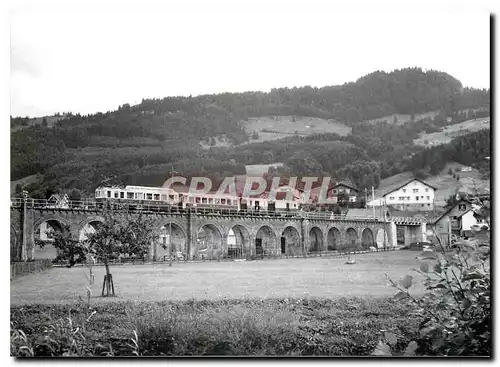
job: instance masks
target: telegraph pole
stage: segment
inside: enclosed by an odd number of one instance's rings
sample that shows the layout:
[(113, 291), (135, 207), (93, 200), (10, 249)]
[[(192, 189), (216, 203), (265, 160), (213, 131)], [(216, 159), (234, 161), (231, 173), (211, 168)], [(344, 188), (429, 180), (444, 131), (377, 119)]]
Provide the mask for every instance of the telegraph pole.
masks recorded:
[(22, 191), (23, 199), (23, 229), (22, 238), (21, 259), (19, 260), (28, 260), (27, 238), (27, 230), (26, 226), (27, 218), (26, 219), (27, 213), (27, 202), (28, 192), (25, 190)]

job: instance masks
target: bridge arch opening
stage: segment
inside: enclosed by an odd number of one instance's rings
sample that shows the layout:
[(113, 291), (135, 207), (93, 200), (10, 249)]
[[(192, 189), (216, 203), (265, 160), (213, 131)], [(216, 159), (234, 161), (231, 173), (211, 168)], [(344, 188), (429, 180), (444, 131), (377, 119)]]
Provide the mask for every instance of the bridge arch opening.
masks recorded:
[(387, 233), (383, 228), (379, 228), (376, 235), (376, 244), (379, 249), (387, 247), (389, 242), (388, 239)]
[(291, 256), (297, 256), (302, 255), (302, 250), (300, 238), (300, 234), (296, 228), (292, 226), (287, 226), (283, 231), (281, 236), (280, 249), (281, 254), (285, 254)]
[(271, 227), (265, 225), (260, 227), (256, 234), (255, 243), (255, 247), (256, 255), (275, 255), (277, 247), (277, 240), (276, 235), (274, 231)]
[(92, 220), (85, 224), (80, 231), (79, 236), (79, 241), (84, 241), (88, 238), (88, 234), (95, 233), (98, 227), (102, 222), (98, 220)]
[(358, 236), (356, 230), (353, 228), (348, 228), (346, 231), (346, 245), (345, 247), (350, 250), (354, 250), (357, 248), (357, 244)]
[(321, 230), (317, 227), (313, 227), (309, 232), (309, 251), (311, 252), (315, 252), (322, 251), (323, 247), (323, 234)]
[(159, 233), (159, 240), (153, 251), (153, 256), (155, 260), (160, 261), (165, 260), (170, 257), (170, 253), (174, 259), (180, 257), (182, 253), (186, 257), (186, 236), (184, 232), (180, 226), (174, 223), (166, 224), (161, 227)]
[(340, 230), (334, 227), (333, 227), (329, 229), (327, 236), (327, 249), (330, 251), (340, 250), (342, 248), (341, 243), (341, 234)]
[(53, 245), (53, 239), (50, 238), (50, 234), (57, 232), (62, 233), (65, 229), (65, 225), (63, 222), (56, 219), (49, 219), (39, 223), (34, 232), (35, 242), (41, 241), (44, 245), (43, 247), (37, 246), (35, 243), (35, 248), (33, 252), (33, 259), (55, 259), (58, 254), (58, 250)]
[(211, 224), (205, 224), (199, 229), (198, 234), (197, 251), (198, 255), (204, 258), (215, 258), (219, 257), (222, 253), (223, 249), (222, 247), (223, 243), (222, 239), (222, 235), (219, 229), (215, 225)]
[(362, 240), (361, 242), (362, 248), (366, 250), (373, 246), (374, 248), (375, 244), (373, 232), (369, 228), (365, 228), (362, 233)]
[(250, 245), (250, 235), (248, 231), (244, 226), (240, 225), (235, 225), (230, 229), (228, 233), (227, 246), (227, 256), (231, 258), (241, 258), (245, 257), (249, 249)]

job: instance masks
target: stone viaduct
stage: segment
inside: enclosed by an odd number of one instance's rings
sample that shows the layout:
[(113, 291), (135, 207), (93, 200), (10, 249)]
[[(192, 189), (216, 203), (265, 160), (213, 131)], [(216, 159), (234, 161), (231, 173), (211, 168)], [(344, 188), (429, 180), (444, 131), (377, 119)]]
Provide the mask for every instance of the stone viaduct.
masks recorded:
[[(172, 252), (181, 252), (192, 258), (211, 258), (235, 254), (239, 257), (249, 257), (257, 255), (302, 255), (317, 251), (352, 249), (367, 249), (371, 246), (382, 248), (389, 248), (396, 245), (396, 225), (392, 222), (386, 222), (375, 219), (345, 219), (339, 220), (321, 219), (310, 216), (291, 215), (287, 217), (259, 215), (232, 215), (189, 213), (147, 213), (155, 218), (157, 224), (154, 229), (158, 234), (160, 240), (150, 246), (149, 259), (158, 259), (169, 253), (166, 244), (167, 234), (171, 234)], [(73, 237), (83, 239), (85, 231), (97, 222), (102, 222), (103, 218), (98, 210), (72, 209), (38, 209), (18, 207), (11, 207), (11, 261), (18, 261), (55, 257), (56, 249), (52, 246), (46, 246), (42, 249), (35, 246), (35, 237), (40, 235), (42, 225), (57, 230), (63, 225), (69, 226)]]

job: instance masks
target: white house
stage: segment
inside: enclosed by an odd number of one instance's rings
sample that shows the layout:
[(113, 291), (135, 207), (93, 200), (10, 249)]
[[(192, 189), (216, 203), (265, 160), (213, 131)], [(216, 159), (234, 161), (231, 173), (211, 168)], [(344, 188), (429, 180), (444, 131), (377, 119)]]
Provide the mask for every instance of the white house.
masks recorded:
[(49, 208), (53, 208), (68, 209), (69, 207), (69, 198), (67, 194), (62, 195), (54, 194), (47, 201), (48, 206)]
[(436, 188), (417, 178), (414, 178), (409, 181), (392, 189), (384, 194), (382, 197), (381, 203), (387, 206), (391, 206), (399, 210), (415, 210), (424, 211), (433, 210), (434, 206), (434, 201)]

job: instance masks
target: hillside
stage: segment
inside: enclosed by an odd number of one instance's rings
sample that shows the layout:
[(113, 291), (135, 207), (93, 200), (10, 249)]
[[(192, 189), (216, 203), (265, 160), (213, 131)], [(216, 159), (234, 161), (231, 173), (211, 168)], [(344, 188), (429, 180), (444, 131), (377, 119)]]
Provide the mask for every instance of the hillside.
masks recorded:
[(490, 117), (485, 118), (474, 119), (451, 125), (442, 127), (442, 131), (430, 133), (421, 133), (419, 137), (414, 140), (414, 144), (426, 147), (431, 146), (440, 145), (448, 143), (456, 137), (465, 135), (469, 133), (485, 129), (490, 129)]
[[(306, 87), (273, 89), (269, 93), (259, 92), (234, 93), (144, 100), (136, 106), (124, 105), (113, 111), (84, 116), (67, 114), (51, 126), (37, 123), (11, 130), (11, 179), (16, 180), (39, 173), (43, 180), (28, 186), (31, 195), (43, 197), (48, 190), (77, 188), (90, 193), (105, 178), (113, 177), (128, 184), (162, 185), (172, 167), (186, 176), (206, 175), (217, 181), (225, 176), (245, 174), (245, 165), (261, 165), (282, 162), (288, 174), (309, 175), (352, 176), (359, 186), (379, 185), (380, 179), (408, 169), (407, 159), (423, 150), (412, 142), (420, 133), (433, 131), (459, 121), (458, 110), (483, 108), (485, 114), (489, 114), (490, 92), (484, 90), (464, 89), (459, 81), (445, 73), (409, 68), (388, 73), (376, 72), (344, 85), (319, 88)], [(424, 114), (439, 111), (434, 117), (395, 125), (391, 123), (363, 124), (362, 121), (397, 114)], [(19, 119), (11, 117), (11, 126), (16, 125)]]
[[(447, 200), (451, 195), (455, 195), (458, 189), (464, 188), (469, 191), (479, 190), (481, 192), (490, 192), (491, 184), (489, 179), (483, 179), (483, 175), (478, 170), (474, 168), (470, 171), (462, 172), (461, 169), (467, 166), (454, 162), (448, 162), (445, 166), (437, 175), (427, 177), (423, 180), (428, 184), (437, 188), (435, 195), (435, 204), (441, 207), (445, 206)], [(379, 188), (376, 191), (376, 198), (411, 180), (415, 176), (410, 172), (404, 172), (381, 180)], [(458, 180), (449, 174), (450, 168), (453, 173), (458, 174), (459, 178)]]

